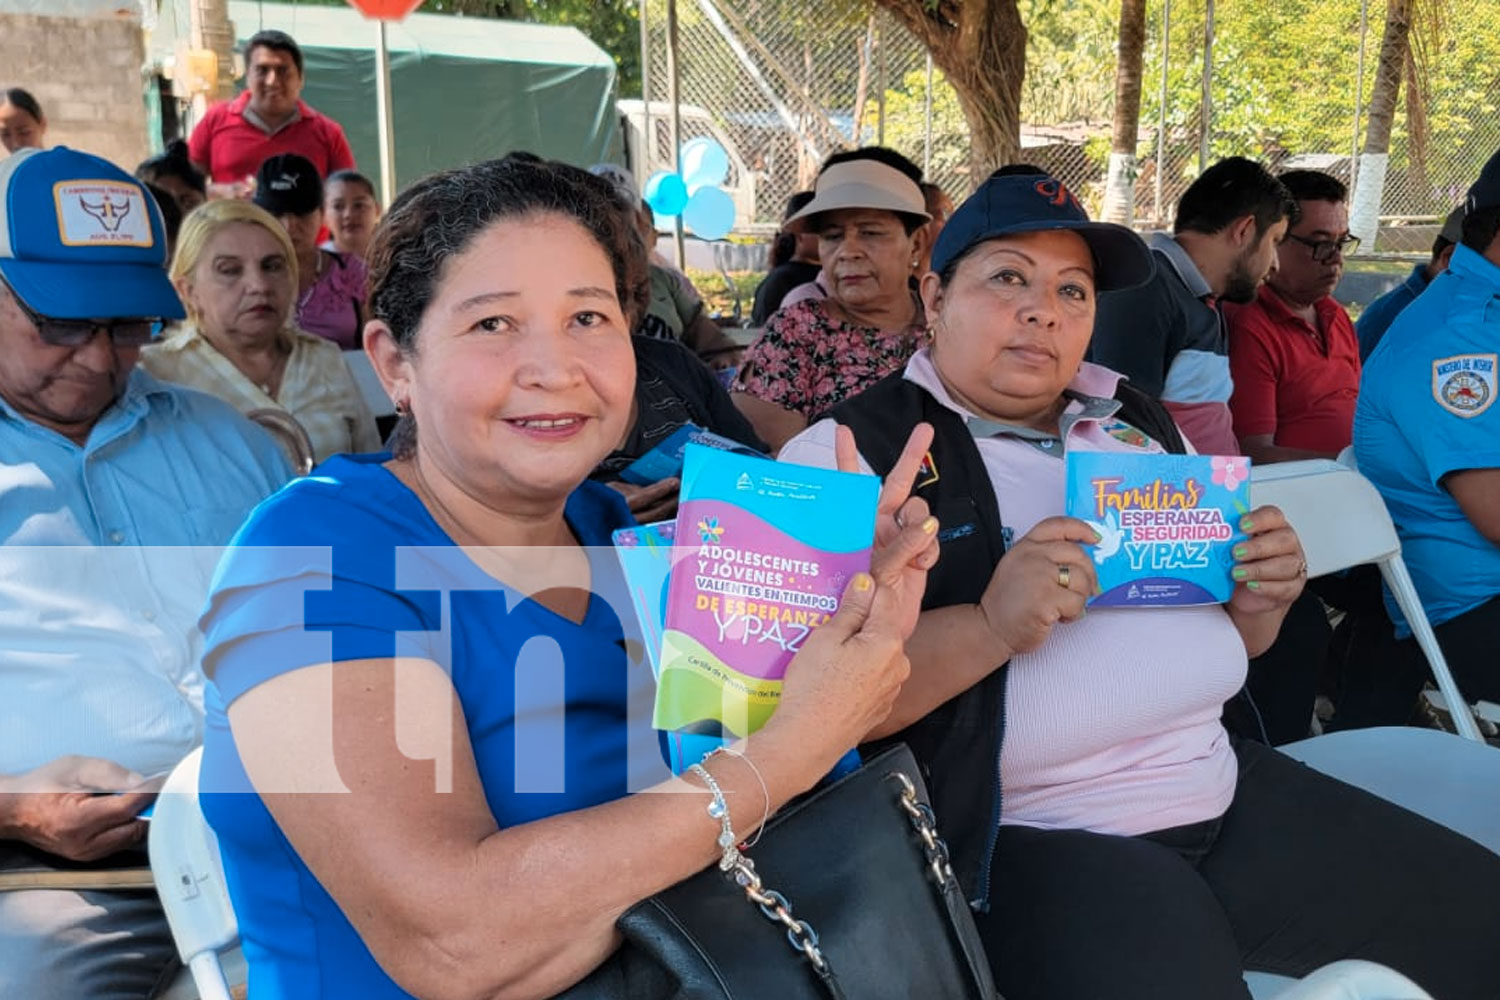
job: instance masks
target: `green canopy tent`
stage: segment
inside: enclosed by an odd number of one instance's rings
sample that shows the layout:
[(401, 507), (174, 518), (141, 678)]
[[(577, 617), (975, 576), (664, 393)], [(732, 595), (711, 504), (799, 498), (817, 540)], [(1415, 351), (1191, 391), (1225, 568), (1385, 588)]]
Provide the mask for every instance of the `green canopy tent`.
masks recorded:
[[(434, 171), (523, 150), (584, 166), (619, 157), (618, 120), (614, 105), (616, 65), (609, 56), (578, 30), (503, 20), (418, 14), (388, 28), (397, 187)], [(342, 124), (360, 168), (379, 184), (374, 41), (375, 26), (351, 8), (231, 0), (229, 8), (241, 52), (247, 39), (262, 27), (283, 30), (295, 38), (305, 54), (304, 101)]]

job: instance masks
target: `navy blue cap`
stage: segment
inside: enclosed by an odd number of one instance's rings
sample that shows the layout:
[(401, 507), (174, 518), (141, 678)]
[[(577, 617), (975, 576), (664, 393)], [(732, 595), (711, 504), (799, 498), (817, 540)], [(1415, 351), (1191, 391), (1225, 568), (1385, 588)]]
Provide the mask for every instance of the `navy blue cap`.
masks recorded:
[(1468, 213), (1489, 208), (1500, 207), (1500, 151), (1497, 151), (1485, 164), (1478, 178), (1468, 191), (1464, 206)]
[(1074, 196), (1061, 181), (1044, 173), (992, 175), (950, 216), (932, 250), (931, 269), (939, 274), (976, 244), (1005, 235), (1059, 229), (1075, 230), (1089, 245), (1095, 261), (1095, 284), (1098, 291), (1110, 291), (1139, 286), (1150, 279), (1155, 269), (1150, 252), (1142, 239), (1127, 227), (1091, 221)]

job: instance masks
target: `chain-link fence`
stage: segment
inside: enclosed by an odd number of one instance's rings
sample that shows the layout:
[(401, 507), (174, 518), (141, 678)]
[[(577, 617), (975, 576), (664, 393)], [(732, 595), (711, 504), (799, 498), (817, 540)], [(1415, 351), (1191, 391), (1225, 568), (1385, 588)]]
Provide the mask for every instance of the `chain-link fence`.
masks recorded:
[[(889, 16), (855, 0), (836, 0), (815, 4), (782, 0), (679, 0), (680, 97), (683, 141), (705, 134), (715, 135), (731, 153), (731, 173), (726, 185), (736, 196), (740, 227), (774, 228), (790, 195), (811, 187), (822, 159), (839, 149), (878, 143), (895, 147), (916, 161), (930, 178), (956, 193), (968, 192), (967, 155), (956, 99), (937, 73), (929, 71), (925, 49)], [(645, 173), (672, 167), (666, 100), (669, 95), (666, 0), (644, 0), (649, 50), (644, 64), (651, 121), (650, 163), (635, 165)], [(929, 80), (934, 106), (929, 110)]]
[[(1177, 199), (1206, 161), (1237, 154), (1259, 159), (1278, 171), (1301, 167), (1326, 171), (1356, 187), (1376, 95), (1387, 16), (1386, 0), (1176, 0), (1150, 2), (1135, 218), (1143, 225), (1169, 225)], [(1401, 80), (1378, 214), (1382, 220), (1377, 241), (1362, 252), (1426, 252), (1444, 215), (1458, 202), (1500, 140), (1500, 3), (1495, 0), (1418, 0), (1412, 6), (1409, 42), (1397, 64)]]
[[(714, 133), (730, 150), (741, 226), (773, 227), (788, 196), (810, 185), (820, 161), (831, 152), (858, 144), (883, 143), (906, 153), (956, 199), (970, 192), (967, 129), (955, 95), (918, 41), (889, 15), (863, 0), (678, 0), (682, 138)], [(1375, 95), (1387, 0), (1149, 0), (1134, 219), (1143, 228), (1169, 225), (1179, 196), (1207, 161), (1235, 154), (1255, 157), (1280, 170), (1309, 166), (1354, 181)], [(1500, 143), (1500, 0), (1416, 0), (1382, 197), (1380, 238), (1366, 252), (1420, 251), (1429, 246), (1438, 224)], [(1022, 105), (1022, 157), (1060, 175), (1096, 213), (1103, 200), (1112, 111), (1119, 0), (1018, 0), (1028, 27), (1028, 70)], [(665, 106), (668, 95), (666, 0), (645, 0), (647, 85), (656, 140), (645, 173), (672, 165)]]

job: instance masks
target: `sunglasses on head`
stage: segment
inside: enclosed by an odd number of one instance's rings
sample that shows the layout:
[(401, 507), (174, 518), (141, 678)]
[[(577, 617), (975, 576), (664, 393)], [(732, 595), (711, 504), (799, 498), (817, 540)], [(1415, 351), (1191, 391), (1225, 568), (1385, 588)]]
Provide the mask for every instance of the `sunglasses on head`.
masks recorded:
[(12, 289), (11, 296), (21, 311), (35, 326), (41, 339), (51, 346), (78, 348), (90, 342), (99, 330), (105, 331), (115, 347), (138, 347), (150, 343), (159, 335), (161, 324), (158, 320), (147, 318), (124, 318), (105, 321), (93, 320), (57, 319), (43, 316), (35, 312)]

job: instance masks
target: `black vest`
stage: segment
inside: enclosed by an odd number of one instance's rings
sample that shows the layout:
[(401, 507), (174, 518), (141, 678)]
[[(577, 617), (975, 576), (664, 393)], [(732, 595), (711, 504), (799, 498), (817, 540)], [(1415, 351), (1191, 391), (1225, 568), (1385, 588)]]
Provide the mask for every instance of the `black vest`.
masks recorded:
[[(935, 428), (930, 468), (920, 475), (913, 494), (924, 499), (940, 523), (941, 558), (929, 574), (922, 605), (924, 609), (978, 603), (1005, 549), (1004, 529), (998, 502), (977, 447), (963, 419), (897, 371), (858, 395), (835, 406), (828, 415), (851, 428), (861, 454), (882, 478), (896, 462), (914, 425), (925, 420)], [(1006, 671), (999, 662), (989, 675), (906, 729), (877, 744), (900, 741), (909, 744), (922, 769), (957, 875), (972, 906), (988, 909), (990, 860), (1001, 813), (1000, 747), (1004, 729)], [(1116, 416), (1154, 439), (1170, 452), (1183, 453), (1186, 449), (1176, 425), (1160, 403), (1122, 379), (1114, 396), (1122, 405)]]

